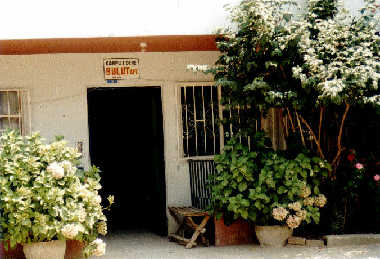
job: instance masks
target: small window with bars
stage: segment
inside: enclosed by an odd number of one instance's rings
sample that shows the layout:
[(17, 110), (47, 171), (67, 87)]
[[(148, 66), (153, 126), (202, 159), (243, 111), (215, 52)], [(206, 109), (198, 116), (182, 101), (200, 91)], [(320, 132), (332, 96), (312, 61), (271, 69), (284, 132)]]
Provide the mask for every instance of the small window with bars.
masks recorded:
[(219, 98), (217, 86), (205, 85), (190, 85), (181, 87), (182, 122), (183, 130), (183, 149), (185, 157), (210, 156), (220, 153), (220, 128), (218, 123), (219, 113)]
[(9, 129), (19, 130), (23, 134), (23, 108), (22, 95), (21, 91), (17, 90), (0, 90), (0, 134)]

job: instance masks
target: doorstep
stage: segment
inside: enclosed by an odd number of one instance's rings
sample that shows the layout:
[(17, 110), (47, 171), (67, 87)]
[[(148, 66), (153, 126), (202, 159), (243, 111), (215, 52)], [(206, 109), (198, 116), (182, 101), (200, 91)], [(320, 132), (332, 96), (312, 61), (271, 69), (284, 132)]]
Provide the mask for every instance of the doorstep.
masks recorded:
[(347, 234), (345, 235), (327, 235), (322, 238), (326, 240), (327, 247), (347, 246), (358, 245), (380, 244), (380, 234)]

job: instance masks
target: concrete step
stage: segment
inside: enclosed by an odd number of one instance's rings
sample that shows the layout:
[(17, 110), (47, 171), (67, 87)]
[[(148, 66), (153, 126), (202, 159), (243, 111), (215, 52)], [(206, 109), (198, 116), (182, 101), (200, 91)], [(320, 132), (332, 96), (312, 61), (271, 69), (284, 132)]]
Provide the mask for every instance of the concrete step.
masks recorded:
[(380, 234), (348, 234), (344, 235), (327, 235), (323, 237), (326, 241), (327, 245), (327, 247), (348, 246), (357, 245), (380, 244)]

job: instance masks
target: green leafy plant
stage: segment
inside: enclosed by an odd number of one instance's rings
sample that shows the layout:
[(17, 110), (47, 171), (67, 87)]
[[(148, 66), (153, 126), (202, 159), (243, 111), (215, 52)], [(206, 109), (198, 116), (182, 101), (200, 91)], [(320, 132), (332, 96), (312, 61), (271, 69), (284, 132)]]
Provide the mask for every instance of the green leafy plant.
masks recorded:
[(263, 132), (258, 132), (254, 137), (253, 144), (249, 147), (242, 145), (237, 138), (232, 138), (226, 145), (223, 153), (215, 157), (217, 173), (210, 178), (212, 199), (211, 210), (218, 218), (222, 215), (229, 215), (234, 219), (241, 218), (249, 220), (257, 224), (268, 225), (277, 224), (282, 221), (292, 228), (296, 228), (303, 222), (309, 223), (314, 222), (319, 224), (319, 209), (325, 205), (326, 197), (320, 193), (319, 188), (322, 178), (327, 176), (330, 165), (325, 161), (317, 157), (310, 158), (306, 155), (301, 153), (294, 158), (287, 158), (278, 152), (274, 151), (266, 145), (268, 141)]
[(298, 154), (294, 159), (289, 159), (278, 154), (273, 153), (266, 161), (259, 175), (257, 184), (251, 191), (249, 198), (255, 202), (254, 205), (258, 210), (257, 217), (259, 224), (265, 224), (271, 221), (272, 217), (277, 221), (283, 221), (291, 228), (296, 228), (304, 221), (307, 225), (313, 221), (318, 225), (320, 216), (319, 208), (323, 208), (327, 201), (326, 197), (320, 193), (319, 187), (322, 179), (327, 177), (330, 166), (327, 162), (317, 157), (311, 158), (302, 153)]
[[(42, 138), (36, 133), (29, 136), (21, 136), (12, 130), (0, 136), (0, 188), (1, 192), (0, 203), (2, 214), (0, 222), (3, 232), (2, 242), (9, 241), (11, 248), (18, 243), (40, 242), (59, 239), (63, 240), (68, 239), (81, 241), (87, 245), (92, 244), (99, 234), (106, 234), (107, 230), (100, 197), (97, 192), (101, 187), (99, 183), (100, 178), (97, 167), (93, 167), (87, 172), (78, 172), (76, 166), (79, 162), (80, 154), (74, 148), (68, 147), (64, 140), (55, 141), (49, 144), (44, 144)], [(93, 248), (85, 255), (98, 254), (104, 253), (105, 244), (101, 241), (96, 241), (97, 246), (90, 246)]]
[(248, 198), (249, 194), (249, 188), (253, 186), (261, 167), (263, 166), (262, 161), (273, 151), (270, 147), (270, 141), (263, 132), (259, 132), (254, 135), (252, 143), (251, 149), (240, 143), (237, 137), (231, 138), (225, 146), (222, 154), (215, 156), (216, 170), (218, 172), (210, 177), (211, 199), (211, 210), (215, 213), (218, 218), (223, 214), (226, 222), (230, 222), (234, 219), (241, 217), (247, 219), (254, 211)]

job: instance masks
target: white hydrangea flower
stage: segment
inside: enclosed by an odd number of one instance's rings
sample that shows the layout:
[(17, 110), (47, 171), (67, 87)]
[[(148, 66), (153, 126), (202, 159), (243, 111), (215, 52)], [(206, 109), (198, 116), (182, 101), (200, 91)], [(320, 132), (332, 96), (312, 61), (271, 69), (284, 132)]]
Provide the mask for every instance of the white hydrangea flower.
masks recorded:
[(313, 197), (309, 197), (305, 198), (303, 202), (304, 206), (313, 206), (315, 201), (315, 198)]
[(298, 216), (293, 215), (288, 217), (286, 222), (289, 228), (293, 229), (298, 227), (301, 223), (302, 222), (302, 218)]
[(106, 244), (102, 241), (104, 240), (98, 239), (97, 239), (90, 243), (92, 244), (89, 245), (94, 245), (95, 247), (96, 248), (92, 251), (92, 255), (97, 256), (101, 256), (105, 254), (106, 246)]
[(60, 179), (64, 177), (64, 168), (57, 163), (58, 162), (52, 162), (47, 168), (47, 172), (51, 173), (54, 179)]
[(305, 186), (302, 187), (301, 191), (299, 196), (302, 198), (307, 198), (309, 195), (310, 197), (311, 191), (310, 187), (305, 185)]
[(279, 221), (280, 221), (284, 220), (287, 216), (289, 212), (285, 208), (281, 207), (278, 207), (273, 209), (272, 214), (274, 218), (275, 219)]
[(85, 200), (89, 199), (89, 196), (90, 198), (92, 194), (91, 193), (88, 189), (88, 186), (86, 185), (80, 185), (79, 190), (79, 197), (83, 198)]
[(97, 229), (99, 234), (103, 235), (103, 236), (107, 234), (107, 225), (105, 221), (102, 221), (98, 223), (98, 225)]
[(90, 203), (93, 205), (97, 205), (101, 203), (101, 199), (100, 195), (93, 195), (91, 199), (90, 198)]
[(71, 175), (75, 174), (76, 170), (76, 167), (70, 162), (66, 160), (62, 162), (61, 161), (60, 166), (64, 168), (65, 172), (69, 175)]
[(79, 222), (81, 222), (81, 223), (85, 221), (87, 216), (86, 212), (84, 208), (82, 208), (78, 210), (78, 214), (77, 212)]
[(315, 203), (314, 201), (315, 206), (320, 207), (320, 208), (324, 207), (327, 202), (327, 197), (326, 199), (325, 195), (322, 194), (318, 195), (315, 199)]
[(307, 211), (305, 210), (301, 210), (296, 212), (296, 216), (300, 217), (302, 220), (305, 220), (307, 215)]
[(288, 208), (289, 208), (295, 211), (300, 211), (302, 207), (301, 203), (297, 201), (297, 202), (290, 203), (288, 204)]
[(74, 224), (67, 224), (62, 228), (61, 232), (64, 237), (68, 239), (74, 239), (78, 234), (80, 230), (80, 227), (78, 225)]

